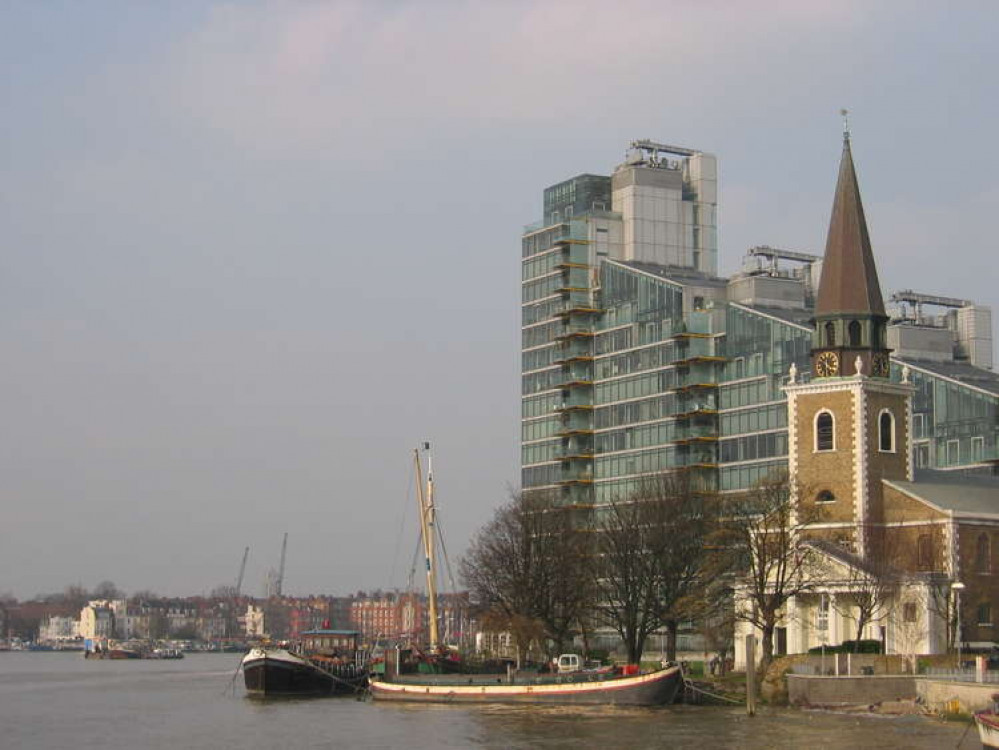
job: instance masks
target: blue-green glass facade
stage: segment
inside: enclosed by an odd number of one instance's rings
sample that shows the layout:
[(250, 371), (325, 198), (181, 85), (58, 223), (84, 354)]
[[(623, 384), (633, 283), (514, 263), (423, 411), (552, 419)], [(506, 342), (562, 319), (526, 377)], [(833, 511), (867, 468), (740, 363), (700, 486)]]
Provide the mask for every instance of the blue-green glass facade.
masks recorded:
[[(594, 248), (595, 218), (585, 213), (551, 226), (530, 228), (523, 237), (522, 485), (526, 490), (544, 488), (559, 491), (567, 504), (590, 506), (630, 495), (644, 475), (688, 466), (703, 488), (728, 492), (746, 489), (770, 473), (787, 467), (788, 444), (786, 399), (782, 389), (792, 362), (803, 381), (809, 377), (812, 328), (807, 310), (779, 310), (726, 302), (725, 282), (665, 268), (602, 257)], [(949, 469), (983, 466), (999, 458), (999, 378), (976, 368), (908, 362), (916, 392), (913, 403), (913, 441), (916, 466)], [(901, 362), (894, 361), (891, 377), (901, 379)]]

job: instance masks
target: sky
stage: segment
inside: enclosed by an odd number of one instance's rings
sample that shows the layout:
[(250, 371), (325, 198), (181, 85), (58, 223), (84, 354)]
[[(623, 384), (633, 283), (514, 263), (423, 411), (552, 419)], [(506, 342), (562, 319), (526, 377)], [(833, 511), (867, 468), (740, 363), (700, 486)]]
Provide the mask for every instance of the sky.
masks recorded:
[(540, 219), (543, 187), (581, 173), (611, 174), (632, 140), (646, 138), (708, 151), (718, 156), (720, 271), (736, 271), (747, 248), (758, 244), (822, 252), (841, 150), (841, 107), (849, 107), (854, 157), (884, 293), (909, 288), (998, 306), (993, 219), (999, 211), (995, 21), (993, 2), (748, 2), (639, 0), (552, 2), (8, 2), (0, 4), (0, 473), (0, 590), (22, 598), (110, 580), (125, 590), (190, 596), (235, 583), (244, 547), (251, 547), (243, 591), (258, 595), (288, 533), (285, 592), (337, 594), (408, 586), (417, 540), (411, 452), (423, 439), (433, 442), (438, 503), (452, 567), (473, 534), (507, 498), (519, 475), (519, 238), (524, 225)]

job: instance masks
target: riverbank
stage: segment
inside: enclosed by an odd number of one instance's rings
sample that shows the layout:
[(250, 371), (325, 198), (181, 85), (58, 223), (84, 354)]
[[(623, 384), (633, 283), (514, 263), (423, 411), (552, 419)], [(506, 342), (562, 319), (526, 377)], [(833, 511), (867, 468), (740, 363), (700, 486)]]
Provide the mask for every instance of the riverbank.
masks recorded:
[[(123, 750), (140, 747), (150, 750), (242, 750), (248, 747), (406, 747), (410, 750), (556, 750), (567, 747), (627, 746), (630, 750), (659, 750), (664, 746), (751, 750), (787, 750), (821, 744), (823, 750), (855, 750), (859, 748), (930, 750), (955, 746), (965, 727), (930, 721), (918, 716), (902, 716), (889, 720), (869, 716), (818, 712), (763, 706), (755, 718), (746, 717), (744, 706), (675, 706), (652, 708), (408, 705), (333, 698), (306, 700), (249, 700), (236, 673), (237, 655), (191, 655), (180, 661), (87, 662), (77, 654), (7, 654), (0, 655), (0, 723), (4, 728), (4, 745), (25, 750)], [(737, 683), (737, 674), (724, 679)]]

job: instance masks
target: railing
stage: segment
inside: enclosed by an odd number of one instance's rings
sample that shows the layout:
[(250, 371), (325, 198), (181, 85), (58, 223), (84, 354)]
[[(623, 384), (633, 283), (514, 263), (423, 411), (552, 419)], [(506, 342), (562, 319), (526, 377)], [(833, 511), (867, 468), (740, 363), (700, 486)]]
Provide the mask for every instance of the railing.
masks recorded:
[[(928, 667), (921, 674), (926, 677), (939, 680), (945, 680), (967, 682), (978, 682), (978, 675), (974, 668), (969, 669), (967, 668), (957, 669)], [(984, 670), (981, 682), (991, 684), (999, 684), (999, 671), (993, 670)]]

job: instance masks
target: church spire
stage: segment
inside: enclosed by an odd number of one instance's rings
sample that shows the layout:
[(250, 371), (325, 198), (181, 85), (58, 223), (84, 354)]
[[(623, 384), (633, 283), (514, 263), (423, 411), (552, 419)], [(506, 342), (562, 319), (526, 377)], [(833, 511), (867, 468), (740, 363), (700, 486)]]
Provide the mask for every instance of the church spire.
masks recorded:
[(885, 310), (858, 185), (850, 145), (849, 130), (844, 130), (843, 150), (830, 223), (815, 313), (817, 317), (840, 313), (863, 313), (885, 316)]
[(844, 109), (844, 142), (815, 309), (815, 333), (813, 339), (813, 370), (818, 377), (835, 377), (859, 374), (888, 377), (888, 351), (886, 347), (886, 327), (887, 319), (852, 156), (849, 128)]

